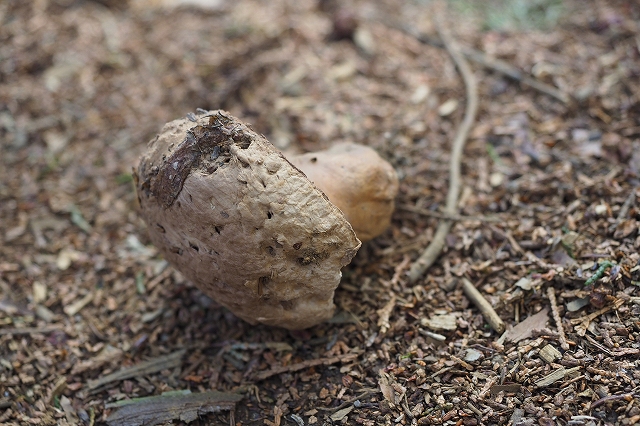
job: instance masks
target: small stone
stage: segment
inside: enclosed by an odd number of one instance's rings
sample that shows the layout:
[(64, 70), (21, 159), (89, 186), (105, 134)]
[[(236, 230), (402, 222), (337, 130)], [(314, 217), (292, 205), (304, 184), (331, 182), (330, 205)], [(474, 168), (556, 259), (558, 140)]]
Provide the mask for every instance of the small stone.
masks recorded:
[(438, 110), (438, 114), (443, 117), (445, 117), (449, 115), (454, 112), (457, 108), (459, 103), (456, 99), (450, 99), (445, 102), (439, 106)]
[(429, 86), (425, 84), (420, 84), (422, 85), (417, 86), (415, 90), (411, 96), (410, 101), (413, 104), (419, 104), (425, 101), (428, 97), (431, 91)]
[(500, 186), (504, 182), (504, 178), (505, 178), (504, 174), (499, 172), (494, 172), (493, 174), (492, 172), (489, 178), (489, 182), (492, 187), (496, 187)]
[(601, 216), (607, 214), (608, 210), (608, 209), (607, 205), (603, 204), (598, 204), (600, 205), (595, 206), (594, 210), (596, 214)]

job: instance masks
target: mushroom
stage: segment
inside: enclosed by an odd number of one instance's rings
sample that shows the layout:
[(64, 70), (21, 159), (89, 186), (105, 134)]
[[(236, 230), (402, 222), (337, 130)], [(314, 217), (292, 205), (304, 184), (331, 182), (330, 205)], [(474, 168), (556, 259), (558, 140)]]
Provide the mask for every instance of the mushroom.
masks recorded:
[[(341, 278), (341, 268), (349, 263), (361, 245), (352, 227), (339, 208), (300, 171), (261, 135), (224, 111), (204, 111), (168, 123), (149, 144), (134, 175), (142, 216), (147, 224), (151, 240), (172, 265), (209, 296), (251, 324), (261, 323), (292, 329), (303, 329), (329, 319), (334, 312), (333, 296)], [(316, 167), (309, 173), (321, 188), (338, 197), (352, 197), (355, 191), (339, 189), (341, 181), (348, 187), (356, 184), (357, 175), (341, 156), (348, 152), (364, 153), (354, 145), (341, 147), (335, 164), (329, 161), (333, 152), (329, 150), (314, 157), (304, 155), (295, 160), (296, 164), (325, 165), (328, 172), (337, 173), (344, 168), (348, 172), (344, 179), (337, 177), (330, 185), (318, 178)], [(356, 195), (367, 202), (362, 209), (348, 199), (342, 208), (355, 218), (378, 217), (373, 211), (377, 195), (368, 198)], [(390, 221), (382, 218), (376, 230), (367, 230), (362, 238), (370, 238)], [(373, 176), (366, 185), (368, 192), (373, 189)], [(397, 190), (397, 178), (389, 176), (390, 180)], [(388, 190), (383, 190), (387, 197), (395, 194)], [(372, 176), (368, 170), (362, 177)], [(382, 203), (389, 208), (389, 201)]]

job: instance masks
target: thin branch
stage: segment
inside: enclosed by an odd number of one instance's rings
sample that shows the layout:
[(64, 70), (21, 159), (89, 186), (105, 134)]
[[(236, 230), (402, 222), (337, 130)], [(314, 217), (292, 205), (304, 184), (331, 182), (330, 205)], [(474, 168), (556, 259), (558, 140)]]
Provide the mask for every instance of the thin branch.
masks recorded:
[(634, 393), (634, 392), (623, 394), (606, 396), (600, 399), (593, 402), (589, 408), (592, 410), (601, 405), (610, 402), (623, 400), (628, 403), (634, 399), (640, 398), (640, 395)]
[(106, 419), (108, 426), (121, 426), (151, 424), (159, 424), (178, 419), (189, 424), (204, 414), (234, 409), (237, 402), (242, 399), (243, 395), (234, 393), (213, 391), (198, 393), (192, 393), (188, 391), (174, 391), (155, 396), (135, 398), (130, 400), (122, 400), (111, 404), (107, 404), (106, 408), (118, 408)]
[[(475, 62), (487, 68), (532, 88), (540, 92), (556, 99), (567, 105), (572, 102), (572, 98), (568, 93), (526, 75), (521, 71), (507, 62), (502, 60), (490, 57), (484, 53), (475, 49), (467, 47), (461, 47), (461, 53), (470, 60)], [(422, 43), (441, 48), (445, 47), (445, 44), (439, 40), (411, 29), (400, 27), (395, 28), (412, 36)]]
[(327, 408), (323, 407), (315, 407), (319, 410), (333, 413), (345, 408), (356, 401), (377, 393), (381, 391), (378, 389), (369, 388), (367, 389), (363, 389), (361, 394), (345, 401), (336, 407), (331, 407)]
[(569, 350), (570, 347), (567, 341), (561, 317), (559, 312), (555, 293), (555, 289), (552, 287), (547, 287), (547, 295), (549, 299), (554, 320), (556, 323), (557, 329), (558, 331), (560, 344), (563, 350)]
[(617, 228), (620, 224), (626, 217), (630, 208), (635, 202), (635, 196), (637, 187), (633, 187), (629, 195), (625, 201), (620, 209), (618, 216), (614, 224), (610, 227), (609, 232), (615, 232)]
[(505, 329), (505, 324), (496, 312), (491, 305), (469, 280), (463, 277), (462, 280), (462, 288), (465, 295), (480, 311), (489, 325), (498, 333), (502, 333)]
[[(445, 213), (451, 215), (457, 215), (457, 206), (460, 189), (461, 171), (461, 157), (465, 143), (476, 116), (478, 107), (477, 82), (468, 63), (460, 52), (455, 42), (445, 26), (440, 25), (440, 14), (436, 14), (436, 23), (439, 34), (449, 54), (458, 68), (464, 80), (467, 100), (464, 118), (458, 129), (453, 143), (450, 161), (450, 178)], [(444, 247), (445, 239), (452, 225), (452, 220), (444, 220), (439, 223), (433, 240), (411, 267), (409, 273), (409, 279), (412, 283), (422, 276), (427, 269), (434, 263)]]
[(506, 219), (494, 216), (480, 216), (482, 215), (474, 216), (468, 216), (457, 214), (449, 214), (436, 211), (433, 211), (417, 207), (410, 205), (406, 204), (398, 206), (398, 209), (410, 212), (419, 214), (424, 216), (431, 217), (453, 221), (469, 221), (492, 222), (504, 222)]
[(350, 353), (342, 355), (324, 358), (314, 359), (304, 361), (286, 366), (273, 367), (272, 369), (257, 373), (252, 379), (256, 381), (260, 381), (279, 374), (285, 373), (289, 373), (316, 366), (323, 365), (329, 365), (341, 362), (350, 362), (356, 360), (358, 356), (357, 354)]

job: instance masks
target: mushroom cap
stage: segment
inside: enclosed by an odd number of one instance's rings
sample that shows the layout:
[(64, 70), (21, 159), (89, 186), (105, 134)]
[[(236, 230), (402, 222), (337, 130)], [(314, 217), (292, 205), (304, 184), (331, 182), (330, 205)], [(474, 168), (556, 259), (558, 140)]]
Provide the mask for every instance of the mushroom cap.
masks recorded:
[(351, 143), (335, 144), (327, 150), (290, 157), (289, 160), (297, 167), (302, 170), (313, 183), (326, 194), (330, 201), (343, 212), (361, 241), (368, 241), (379, 235), (388, 228), (394, 208), (394, 202), (399, 186), (397, 174), (392, 166), (378, 155), (376, 151), (368, 146)]
[(160, 134), (149, 143), (147, 151), (141, 158), (135, 179), (142, 216), (147, 224), (151, 239), (169, 262), (205, 293), (251, 324), (261, 323), (293, 329), (303, 329), (329, 319), (334, 311), (333, 294), (341, 279), (341, 268), (349, 263), (361, 244), (344, 215), (313, 184), (261, 135), (224, 111), (211, 111), (199, 115), (173, 121), (165, 125)]

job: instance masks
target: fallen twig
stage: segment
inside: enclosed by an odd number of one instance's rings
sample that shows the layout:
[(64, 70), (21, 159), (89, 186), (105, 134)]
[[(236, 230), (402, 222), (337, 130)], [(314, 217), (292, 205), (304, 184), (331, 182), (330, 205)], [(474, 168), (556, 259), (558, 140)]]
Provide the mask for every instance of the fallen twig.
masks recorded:
[(589, 343), (606, 354), (613, 357), (613, 353), (607, 348), (599, 343), (594, 339), (587, 334), (584, 335), (586, 336), (584, 336)]
[(107, 418), (107, 423), (112, 426), (149, 425), (161, 424), (174, 420), (178, 420), (188, 423), (196, 419), (203, 414), (233, 409), (236, 403), (242, 399), (243, 395), (233, 393), (212, 391), (200, 393), (192, 393), (188, 391), (172, 391), (157, 396), (137, 398), (121, 401), (111, 404), (107, 404), (106, 408), (119, 408)]
[(361, 389), (362, 393), (359, 395), (349, 399), (345, 401), (336, 407), (331, 407), (327, 408), (323, 407), (315, 407), (319, 410), (333, 413), (342, 409), (355, 402), (356, 401), (366, 397), (373, 394), (380, 392), (379, 389), (368, 388), (366, 389)]
[(619, 400), (623, 400), (628, 402), (633, 400), (635, 398), (640, 398), (640, 395), (632, 392), (624, 394), (618, 395), (613, 395), (607, 396), (595, 401), (591, 404), (590, 409), (593, 409), (603, 404)]
[[(467, 100), (465, 114), (462, 122), (459, 126), (453, 142), (450, 161), (450, 178), (445, 213), (453, 215), (457, 214), (457, 206), (460, 189), (461, 170), (461, 158), (465, 142), (476, 117), (478, 106), (477, 84), (471, 68), (460, 52), (455, 42), (445, 26), (438, 25), (441, 20), (436, 15), (436, 24), (440, 35), (448, 52), (458, 68), (464, 80)], [(452, 220), (442, 220), (439, 224), (433, 239), (430, 244), (413, 264), (409, 272), (409, 279), (413, 284), (432, 265), (440, 254), (444, 245), (446, 236), (452, 225)]]
[(163, 370), (177, 367), (181, 364), (183, 355), (186, 353), (186, 350), (181, 350), (168, 355), (155, 358), (130, 367), (128, 367), (98, 379), (89, 381), (87, 385), (88, 390), (93, 390), (112, 382), (123, 380), (134, 377), (141, 376)]
[[(502, 60), (490, 57), (484, 53), (475, 49), (467, 47), (461, 47), (461, 53), (470, 60), (475, 62), (489, 69), (521, 83), (558, 100), (565, 104), (571, 104), (572, 98), (568, 93), (526, 75), (521, 71), (507, 62)], [(422, 43), (441, 48), (446, 47), (446, 43), (437, 39), (416, 31), (412, 29), (395, 27), (399, 30), (409, 34)]]
[(596, 318), (603, 314), (608, 312), (613, 309), (617, 309), (626, 302), (622, 299), (616, 299), (614, 303), (588, 315), (578, 318), (571, 319), (570, 323), (575, 326), (576, 333), (580, 336), (585, 336), (587, 330), (591, 322)]
[(44, 334), (49, 333), (60, 330), (64, 328), (60, 325), (49, 325), (51, 326), (35, 327), (13, 328), (0, 329), (0, 335), (15, 335), (36, 334), (40, 333)]
[(277, 64), (282, 62), (286, 59), (291, 57), (291, 50), (286, 46), (282, 46), (280, 42), (283, 33), (281, 32), (251, 48), (240, 56), (254, 56), (253, 60), (248, 61), (239, 67), (233, 61), (238, 58), (235, 56), (229, 59), (229, 63), (219, 64), (220, 69), (228, 68), (233, 70), (224, 80), (220, 86), (214, 90), (211, 97), (213, 104), (223, 106), (253, 75), (266, 69), (275, 69)]
[(634, 204), (635, 200), (636, 191), (637, 187), (633, 187), (629, 195), (621, 207), (615, 223), (610, 227), (609, 232), (615, 232), (620, 223), (625, 219), (630, 208)]
[(345, 355), (323, 358), (309, 360), (286, 366), (275, 367), (269, 370), (258, 373), (252, 378), (256, 381), (259, 381), (286, 372), (293, 372), (320, 365), (329, 365), (341, 362), (349, 362), (357, 359), (358, 355), (356, 354), (345, 354)]
[(469, 221), (492, 222), (504, 222), (504, 219), (502, 218), (490, 216), (468, 216), (457, 214), (451, 214), (429, 210), (405, 204), (405, 205), (398, 206), (399, 209), (414, 213), (417, 213), (424, 216), (432, 217), (440, 219), (444, 219), (452, 221)]
[(481, 312), (487, 322), (496, 332), (501, 333), (505, 330), (505, 325), (501, 318), (498, 315), (491, 305), (469, 280), (463, 277), (462, 282), (463, 291), (470, 300)]
[(558, 332), (560, 344), (563, 350), (569, 350), (570, 347), (567, 341), (563, 325), (562, 324), (562, 319), (559, 313), (555, 292), (555, 289), (552, 287), (547, 287), (547, 295), (549, 299), (551, 307), (552, 315), (556, 324)]

